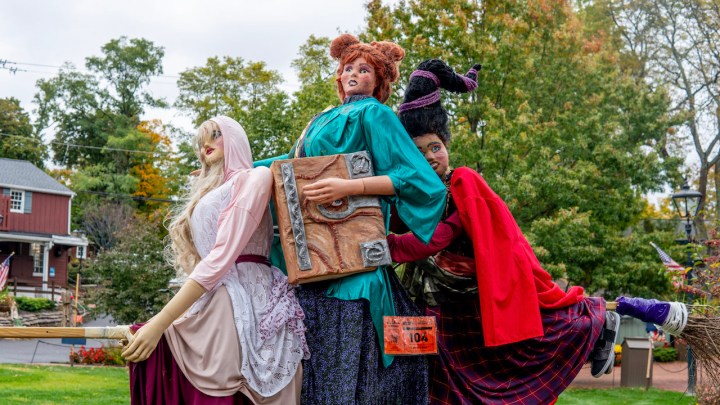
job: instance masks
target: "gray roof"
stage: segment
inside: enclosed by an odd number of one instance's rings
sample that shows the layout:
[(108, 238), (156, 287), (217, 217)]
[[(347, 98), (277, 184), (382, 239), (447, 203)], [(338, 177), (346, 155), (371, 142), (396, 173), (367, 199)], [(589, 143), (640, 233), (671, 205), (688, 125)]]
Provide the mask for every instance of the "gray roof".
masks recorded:
[(75, 193), (57, 181), (40, 169), (28, 161), (4, 158), (0, 158), (0, 187), (11, 188), (15, 188), (23, 190), (43, 192), (51, 194), (57, 194), (73, 196)]

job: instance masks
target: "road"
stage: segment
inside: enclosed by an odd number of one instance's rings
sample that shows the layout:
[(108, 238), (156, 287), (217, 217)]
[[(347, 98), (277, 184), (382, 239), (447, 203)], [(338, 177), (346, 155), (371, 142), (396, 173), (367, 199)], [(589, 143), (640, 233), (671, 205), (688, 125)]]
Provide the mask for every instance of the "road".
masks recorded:
[[(70, 350), (71, 346), (61, 344), (61, 339), (0, 339), (0, 363), (21, 363), (25, 364), (36, 363), (68, 363)], [(83, 326), (92, 327), (110, 326), (112, 321), (111, 317), (104, 317), (87, 322)], [(88, 339), (85, 346), (88, 347), (99, 347), (104, 344), (108, 345), (108, 340), (102, 340)]]

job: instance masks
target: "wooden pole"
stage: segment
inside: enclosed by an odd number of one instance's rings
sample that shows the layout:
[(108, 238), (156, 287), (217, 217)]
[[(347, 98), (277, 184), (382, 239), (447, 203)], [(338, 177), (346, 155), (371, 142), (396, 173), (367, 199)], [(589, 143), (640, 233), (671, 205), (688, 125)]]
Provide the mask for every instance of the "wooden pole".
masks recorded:
[(111, 327), (15, 327), (0, 327), (0, 338), (76, 338), (111, 339), (121, 340), (127, 339), (132, 335), (128, 325)]
[(75, 299), (72, 323), (73, 327), (77, 326), (78, 305), (79, 291), (80, 278), (80, 274), (78, 271), (76, 278)]
[(651, 374), (653, 358), (653, 354), (654, 344), (652, 338), (653, 337), (649, 337), (650, 345), (648, 353), (647, 367), (646, 372), (646, 391), (648, 391), (650, 387), (651, 379)]

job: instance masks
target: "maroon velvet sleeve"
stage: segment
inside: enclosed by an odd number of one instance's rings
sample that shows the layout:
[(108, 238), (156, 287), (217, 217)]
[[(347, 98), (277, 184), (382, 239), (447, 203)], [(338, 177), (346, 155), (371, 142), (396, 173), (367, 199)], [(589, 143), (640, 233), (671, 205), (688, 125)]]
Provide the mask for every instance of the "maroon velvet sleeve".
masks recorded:
[(387, 239), (391, 255), (393, 261), (399, 263), (403, 263), (421, 259), (431, 256), (439, 252), (448, 247), (453, 240), (459, 236), (462, 231), (462, 227), (459, 215), (456, 211), (445, 220), (440, 222), (437, 227), (429, 244), (424, 244), (413, 233), (408, 233), (400, 235), (396, 234), (388, 235)]
[(409, 228), (400, 218), (395, 205), (391, 205), (390, 227), (390, 231), (396, 234), (403, 234), (411, 231)]

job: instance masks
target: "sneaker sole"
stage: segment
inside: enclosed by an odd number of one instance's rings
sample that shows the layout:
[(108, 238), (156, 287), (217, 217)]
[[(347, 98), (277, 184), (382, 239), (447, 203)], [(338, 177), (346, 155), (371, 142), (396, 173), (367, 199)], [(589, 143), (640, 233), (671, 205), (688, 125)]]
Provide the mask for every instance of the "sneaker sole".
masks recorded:
[[(612, 367), (614, 363), (615, 356), (614, 347), (616, 343), (616, 340), (612, 342), (612, 346), (610, 349), (610, 354), (606, 362), (598, 373), (592, 374), (593, 377), (598, 378), (605, 374), (610, 374), (612, 371)], [(608, 312), (613, 318), (615, 322), (612, 329), (615, 334), (615, 338), (617, 340), (617, 335), (619, 331), (620, 323), (620, 315), (615, 312)]]

